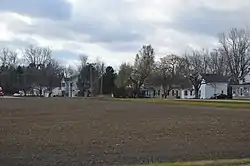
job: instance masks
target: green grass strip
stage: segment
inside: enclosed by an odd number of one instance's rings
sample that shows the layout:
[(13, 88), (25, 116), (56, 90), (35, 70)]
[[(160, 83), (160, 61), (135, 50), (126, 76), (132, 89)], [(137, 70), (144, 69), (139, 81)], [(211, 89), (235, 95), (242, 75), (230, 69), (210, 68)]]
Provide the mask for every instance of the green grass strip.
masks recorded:
[(241, 101), (235, 100), (237, 101), (232, 100), (228, 101), (229, 100), (222, 101), (224, 100), (219, 100), (215, 101), (211, 100), (172, 100), (154, 99), (140, 99), (122, 98), (114, 98), (114, 100), (123, 101), (133, 101), (142, 102), (157, 103), (161, 103), (177, 105), (182, 105), (199, 106), (207, 106), (216, 107), (233, 108), (249, 108), (250, 110), (250, 101)]
[(227, 159), (223, 160), (215, 160), (205, 161), (189, 162), (182, 162), (170, 163), (154, 164), (150, 164), (134, 165), (135, 166), (245, 166), (246, 164), (250, 164), (250, 159), (230, 159), (226, 160)]

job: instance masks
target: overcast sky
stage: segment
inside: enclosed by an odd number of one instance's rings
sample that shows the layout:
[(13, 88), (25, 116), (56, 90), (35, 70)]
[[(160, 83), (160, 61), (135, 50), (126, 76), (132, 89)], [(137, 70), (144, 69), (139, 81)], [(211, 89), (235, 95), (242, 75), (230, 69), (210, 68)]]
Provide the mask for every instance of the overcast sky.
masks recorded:
[(181, 55), (184, 51), (193, 48), (213, 48), (217, 42), (217, 33), (226, 31), (232, 27), (246, 27), (250, 22), (250, 0), (0, 0), (0, 47), (7, 47), (15, 49), (20, 49), (31, 44), (42, 46), (50, 46), (54, 51), (54, 56), (59, 59), (62, 63), (75, 65), (79, 53), (88, 55), (90, 60), (94, 60), (98, 57), (109, 65), (117, 66), (123, 62), (132, 62), (138, 50), (145, 44), (151, 44), (155, 49), (157, 58), (171, 52)]

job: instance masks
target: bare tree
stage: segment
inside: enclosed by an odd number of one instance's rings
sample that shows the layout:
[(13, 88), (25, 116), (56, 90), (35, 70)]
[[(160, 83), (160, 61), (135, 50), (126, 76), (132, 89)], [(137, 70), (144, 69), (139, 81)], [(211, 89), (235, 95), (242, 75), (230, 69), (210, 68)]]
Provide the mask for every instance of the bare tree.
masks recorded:
[(75, 75), (73, 74), (76, 73), (75, 69), (71, 66), (67, 66), (65, 67), (64, 68), (64, 76), (67, 78), (73, 76), (71, 75)]
[(242, 80), (250, 71), (249, 69), (250, 65), (250, 34), (248, 30), (249, 29), (242, 29), (232, 28), (227, 34), (223, 33), (222, 32), (219, 36), (219, 42), (221, 45), (220, 49), (220, 53), (225, 56), (226, 60), (226, 63), (229, 68), (230, 74), (231, 82), (235, 84), (238, 84), (240, 80)]
[(208, 71), (208, 61), (209, 63), (208, 57), (206, 51), (202, 50), (203, 51), (192, 51), (194, 52), (190, 55), (187, 54), (185, 57), (184, 61), (185, 67), (184, 72), (185, 77), (187, 77), (191, 82), (194, 88), (195, 94), (195, 98), (199, 98), (199, 90), (201, 86), (202, 80), (202, 74), (206, 74)]
[(95, 92), (95, 93), (99, 93), (102, 94), (103, 90), (103, 76), (105, 72), (105, 63), (98, 58), (97, 58), (94, 63), (95, 68), (96, 70), (96, 74), (98, 75), (93, 75), (93, 88)]
[(174, 87), (176, 85), (181, 83), (179, 83), (180, 77), (180, 72), (181, 67), (180, 66), (182, 62), (182, 59), (176, 55), (172, 54), (170, 54), (160, 59), (160, 63), (158, 69), (158, 75), (160, 79), (161, 85), (163, 89), (163, 94), (165, 98), (166, 98), (169, 93)]
[(56, 60), (55, 59), (51, 59), (50, 63), (46, 66), (43, 77), (41, 75), (41, 79), (43, 79), (40, 81), (41, 85), (46, 86), (48, 91), (50, 92), (49, 96), (51, 95), (52, 91), (53, 88), (56, 87), (60, 86), (60, 82), (62, 78), (63, 74), (63, 70), (64, 70), (60, 63)]
[(0, 58), (1, 62), (1, 66), (6, 66), (7, 64), (9, 52), (9, 50), (5, 48), (4, 47), (1, 51)]
[(52, 59), (52, 51), (50, 48), (40, 47), (30, 45), (26, 48), (24, 49), (22, 53), (23, 53), (24, 60), (28, 65), (29, 77), (27, 77), (27, 80), (31, 86), (30, 87), (34, 88), (38, 88), (39, 90), (40, 95), (42, 95), (42, 91), (43, 87), (51, 87), (48, 82), (50, 82), (51, 78), (49, 77), (54, 77), (53, 76), (47, 77), (48, 72), (48, 68), (51, 68), (52, 64), (54, 63)]
[(78, 70), (81, 71), (87, 64), (88, 60), (88, 56), (84, 54), (80, 54), (79, 57), (80, 65), (78, 66)]
[(9, 56), (9, 58), (8, 62), (10, 66), (17, 66), (19, 62), (18, 56), (16, 55), (18, 55), (17, 52), (11, 51), (10, 51)]
[(29, 64), (32, 64), (37, 67), (40, 65), (42, 65), (44, 66), (51, 62), (52, 56), (52, 50), (50, 48), (36, 47), (31, 45), (31, 46), (28, 47), (24, 49), (23, 54), (24, 57), (26, 62)]
[(115, 83), (118, 88), (124, 88), (130, 85), (131, 84), (130, 79), (133, 69), (133, 66), (129, 64), (125, 63), (124, 63), (120, 65), (119, 71), (117, 77), (115, 81)]
[(99, 87), (100, 91), (100, 94), (103, 94), (103, 77), (105, 73), (105, 67), (106, 69), (105, 64), (103, 61), (100, 65), (100, 77), (99, 75), (100, 81), (100, 89)]
[(155, 54), (154, 50), (151, 45), (146, 45), (142, 47), (142, 48), (136, 56), (133, 68), (133, 70), (132, 74), (130, 78), (133, 84), (133, 88), (134, 90), (135, 96), (139, 96), (141, 86), (143, 85), (146, 79), (150, 74), (151, 73), (153, 68), (154, 68), (154, 62)]
[(95, 67), (98, 73), (98, 77), (100, 77), (104, 74), (105, 70), (105, 63), (98, 58), (97, 58), (94, 63), (95, 65)]
[(228, 75), (228, 67), (226, 63), (226, 59), (225, 56), (220, 53), (218, 49), (215, 49), (209, 53), (209, 58), (208, 56), (209, 60), (208, 65), (209, 70), (208, 68), (209, 73), (213, 74), (224, 75)]
[(4, 48), (2, 50), (1, 48), (0, 57), (1, 65), (4, 66), (8, 65), (9, 66), (13, 66), (13, 67), (18, 65), (18, 61), (17, 52), (9, 50), (10, 49)]

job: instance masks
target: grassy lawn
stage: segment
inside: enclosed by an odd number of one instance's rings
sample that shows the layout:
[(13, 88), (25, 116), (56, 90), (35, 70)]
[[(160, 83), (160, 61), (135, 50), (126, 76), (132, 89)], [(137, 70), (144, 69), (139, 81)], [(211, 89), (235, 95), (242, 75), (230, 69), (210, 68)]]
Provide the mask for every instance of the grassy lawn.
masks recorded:
[(229, 100), (231, 101), (227, 100), (223, 101), (224, 100), (213, 101), (215, 100), (170, 100), (152, 99), (132, 99), (128, 98), (124, 99), (120, 98), (117, 98), (113, 100), (130, 101), (146, 102), (155, 103), (161, 103), (177, 105), (182, 105), (199, 106), (206, 106), (217, 107), (234, 108), (242, 108), (247, 109), (245, 108), (250, 108), (250, 102), (242, 101), (235, 100), (237, 101)]
[(137, 165), (138, 166), (242, 166), (246, 164), (250, 164), (250, 159), (232, 159), (230, 160), (216, 160), (206, 161), (190, 162), (182, 162), (161, 164), (153, 164)]

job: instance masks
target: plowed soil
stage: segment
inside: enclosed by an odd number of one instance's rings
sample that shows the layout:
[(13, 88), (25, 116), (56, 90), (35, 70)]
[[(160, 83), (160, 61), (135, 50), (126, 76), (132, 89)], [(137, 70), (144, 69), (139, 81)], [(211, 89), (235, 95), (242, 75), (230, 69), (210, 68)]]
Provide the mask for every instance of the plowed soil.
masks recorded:
[(241, 110), (221, 108), (177, 106), (164, 104), (102, 100), (86, 99), (74, 99), (54, 98), (52, 99), (32, 98), (8, 99), (0, 98), (0, 165), (6, 166), (23, 165), (23, 166), (30, 165), (38, 166), (51, 165), (72, 165), (76, 166), (81, 165), (112, 165), (135, 164), (157, 162), (187, 161), (198, 160), (236, 158), (250, 157), (250, 110)]

